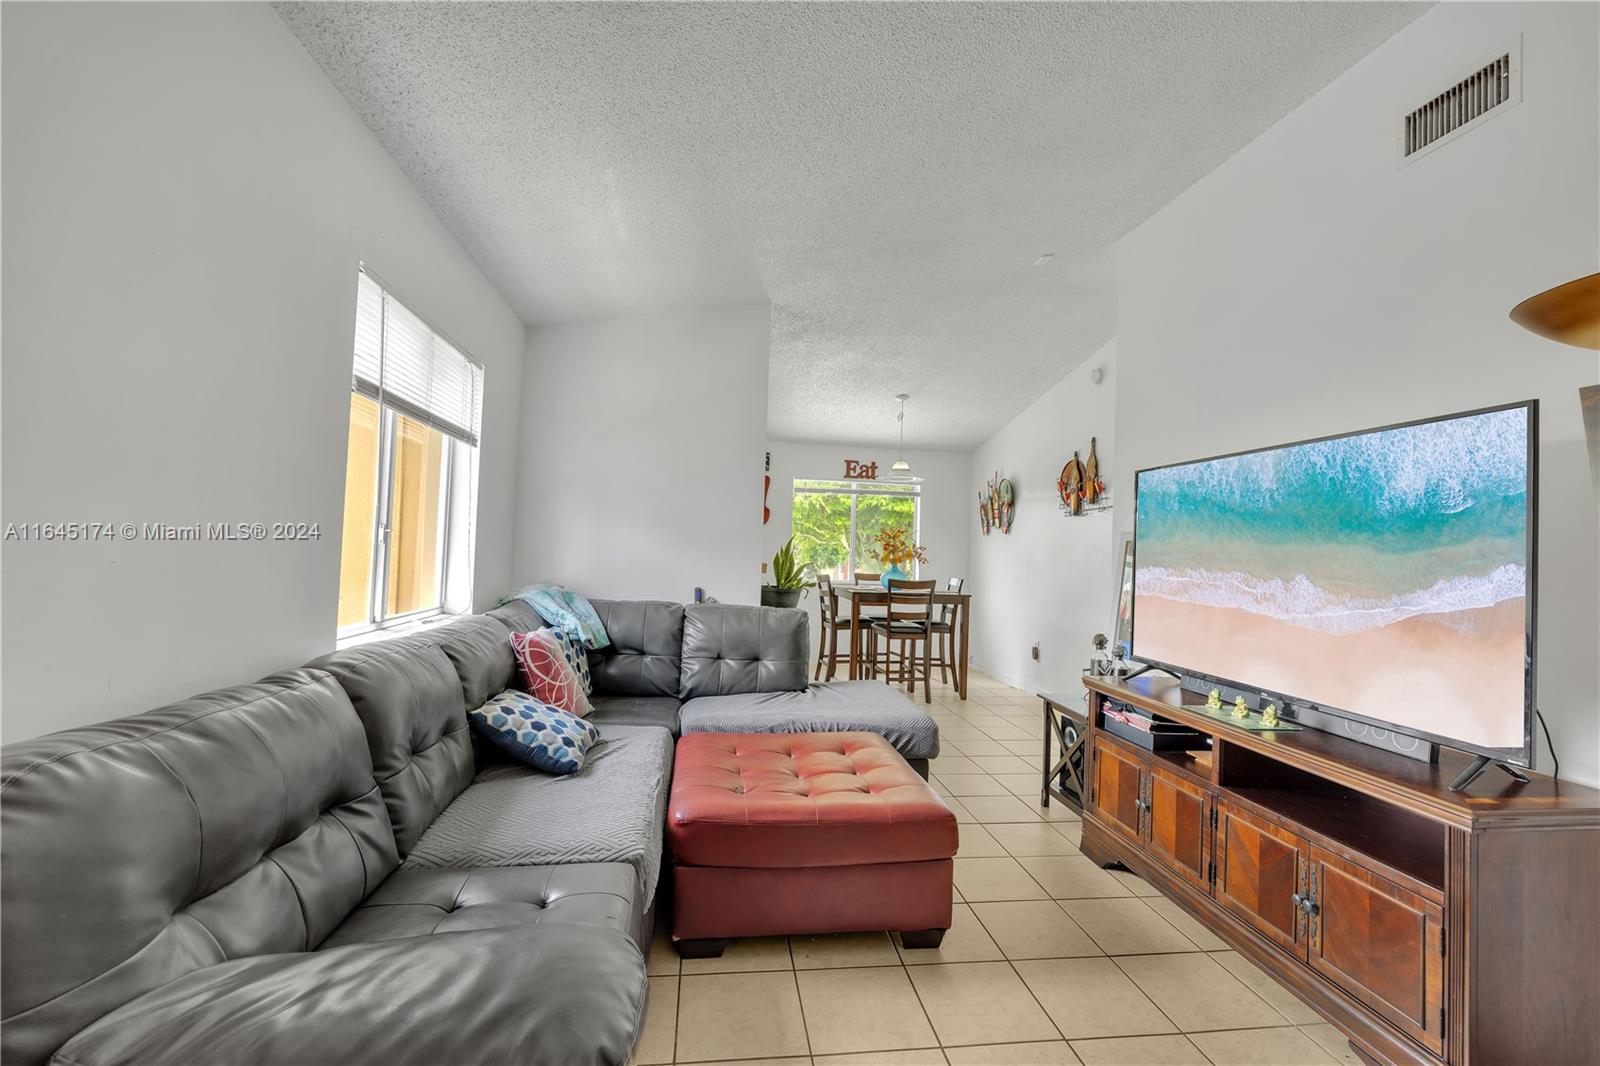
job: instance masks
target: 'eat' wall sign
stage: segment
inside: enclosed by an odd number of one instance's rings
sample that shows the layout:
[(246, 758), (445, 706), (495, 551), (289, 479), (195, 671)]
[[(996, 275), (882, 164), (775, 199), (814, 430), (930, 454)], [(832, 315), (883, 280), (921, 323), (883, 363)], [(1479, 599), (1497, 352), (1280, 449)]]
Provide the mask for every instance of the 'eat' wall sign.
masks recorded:
[(878, 465), (875, 461), (870, 463), (865, 463), (852, 459), (845, 459), (844, 464), (844, 480), (876, 480), (878, 476)]

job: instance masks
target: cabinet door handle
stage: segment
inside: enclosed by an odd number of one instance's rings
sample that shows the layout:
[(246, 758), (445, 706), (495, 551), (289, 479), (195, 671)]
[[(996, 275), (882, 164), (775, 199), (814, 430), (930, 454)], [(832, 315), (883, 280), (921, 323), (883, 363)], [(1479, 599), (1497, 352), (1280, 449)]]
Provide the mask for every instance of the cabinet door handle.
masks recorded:
[(1305, 898), (1298, 892), (1294, 892), (1291, 896), (1292, 902), (1296, 909), (1304, 911), (1305, 907)]

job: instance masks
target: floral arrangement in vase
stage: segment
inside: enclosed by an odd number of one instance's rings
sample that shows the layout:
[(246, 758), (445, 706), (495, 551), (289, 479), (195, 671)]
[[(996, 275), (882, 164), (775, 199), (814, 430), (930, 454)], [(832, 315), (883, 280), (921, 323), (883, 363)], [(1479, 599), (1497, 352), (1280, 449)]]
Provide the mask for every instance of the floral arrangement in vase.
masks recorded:
[(914, 544), (908, 530), (895, 528), (881, 530), (876, 536), (879, 560), (885, 567), (880, 579), (885, 588), (890, 580), (908, 580), (912, 576), (908, 568), (914, 563), (927, 563), (924, 547)]

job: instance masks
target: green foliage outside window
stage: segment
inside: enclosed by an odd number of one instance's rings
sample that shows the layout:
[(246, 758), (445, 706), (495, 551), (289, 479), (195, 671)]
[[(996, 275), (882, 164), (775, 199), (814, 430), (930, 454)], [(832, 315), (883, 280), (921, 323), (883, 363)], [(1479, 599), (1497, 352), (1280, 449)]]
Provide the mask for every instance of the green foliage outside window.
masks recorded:
[[(876, 555), (876, 535), (885, 528), (900, 528), (915, 537), (918, 499), (908, 492), (890, 494), (853, 494), (843, 486), (838, 492), (794, 492), (792, 508), (793, 545), (797, 561), (812, 572), (829, 574), (834, 580), (847, 581), (853, 577), (853, 570), (881, 571), (882, 566)], [(856, 503), (854, 553), (851, 542), (851, 512), (852, 494)]]

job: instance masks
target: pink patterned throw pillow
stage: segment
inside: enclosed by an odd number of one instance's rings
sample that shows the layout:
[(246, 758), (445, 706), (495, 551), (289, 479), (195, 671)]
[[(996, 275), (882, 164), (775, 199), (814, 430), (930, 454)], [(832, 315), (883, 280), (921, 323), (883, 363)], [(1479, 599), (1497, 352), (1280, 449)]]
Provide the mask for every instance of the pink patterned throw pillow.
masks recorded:
[(511, 634), (510, 639), (524, 679), (526, 689), (535, 699), (581, 717), (591, 712), (593, 708), (576, 673), (565, 655), (559, 639), (552, 630), (542, 629), (530, 632)]

